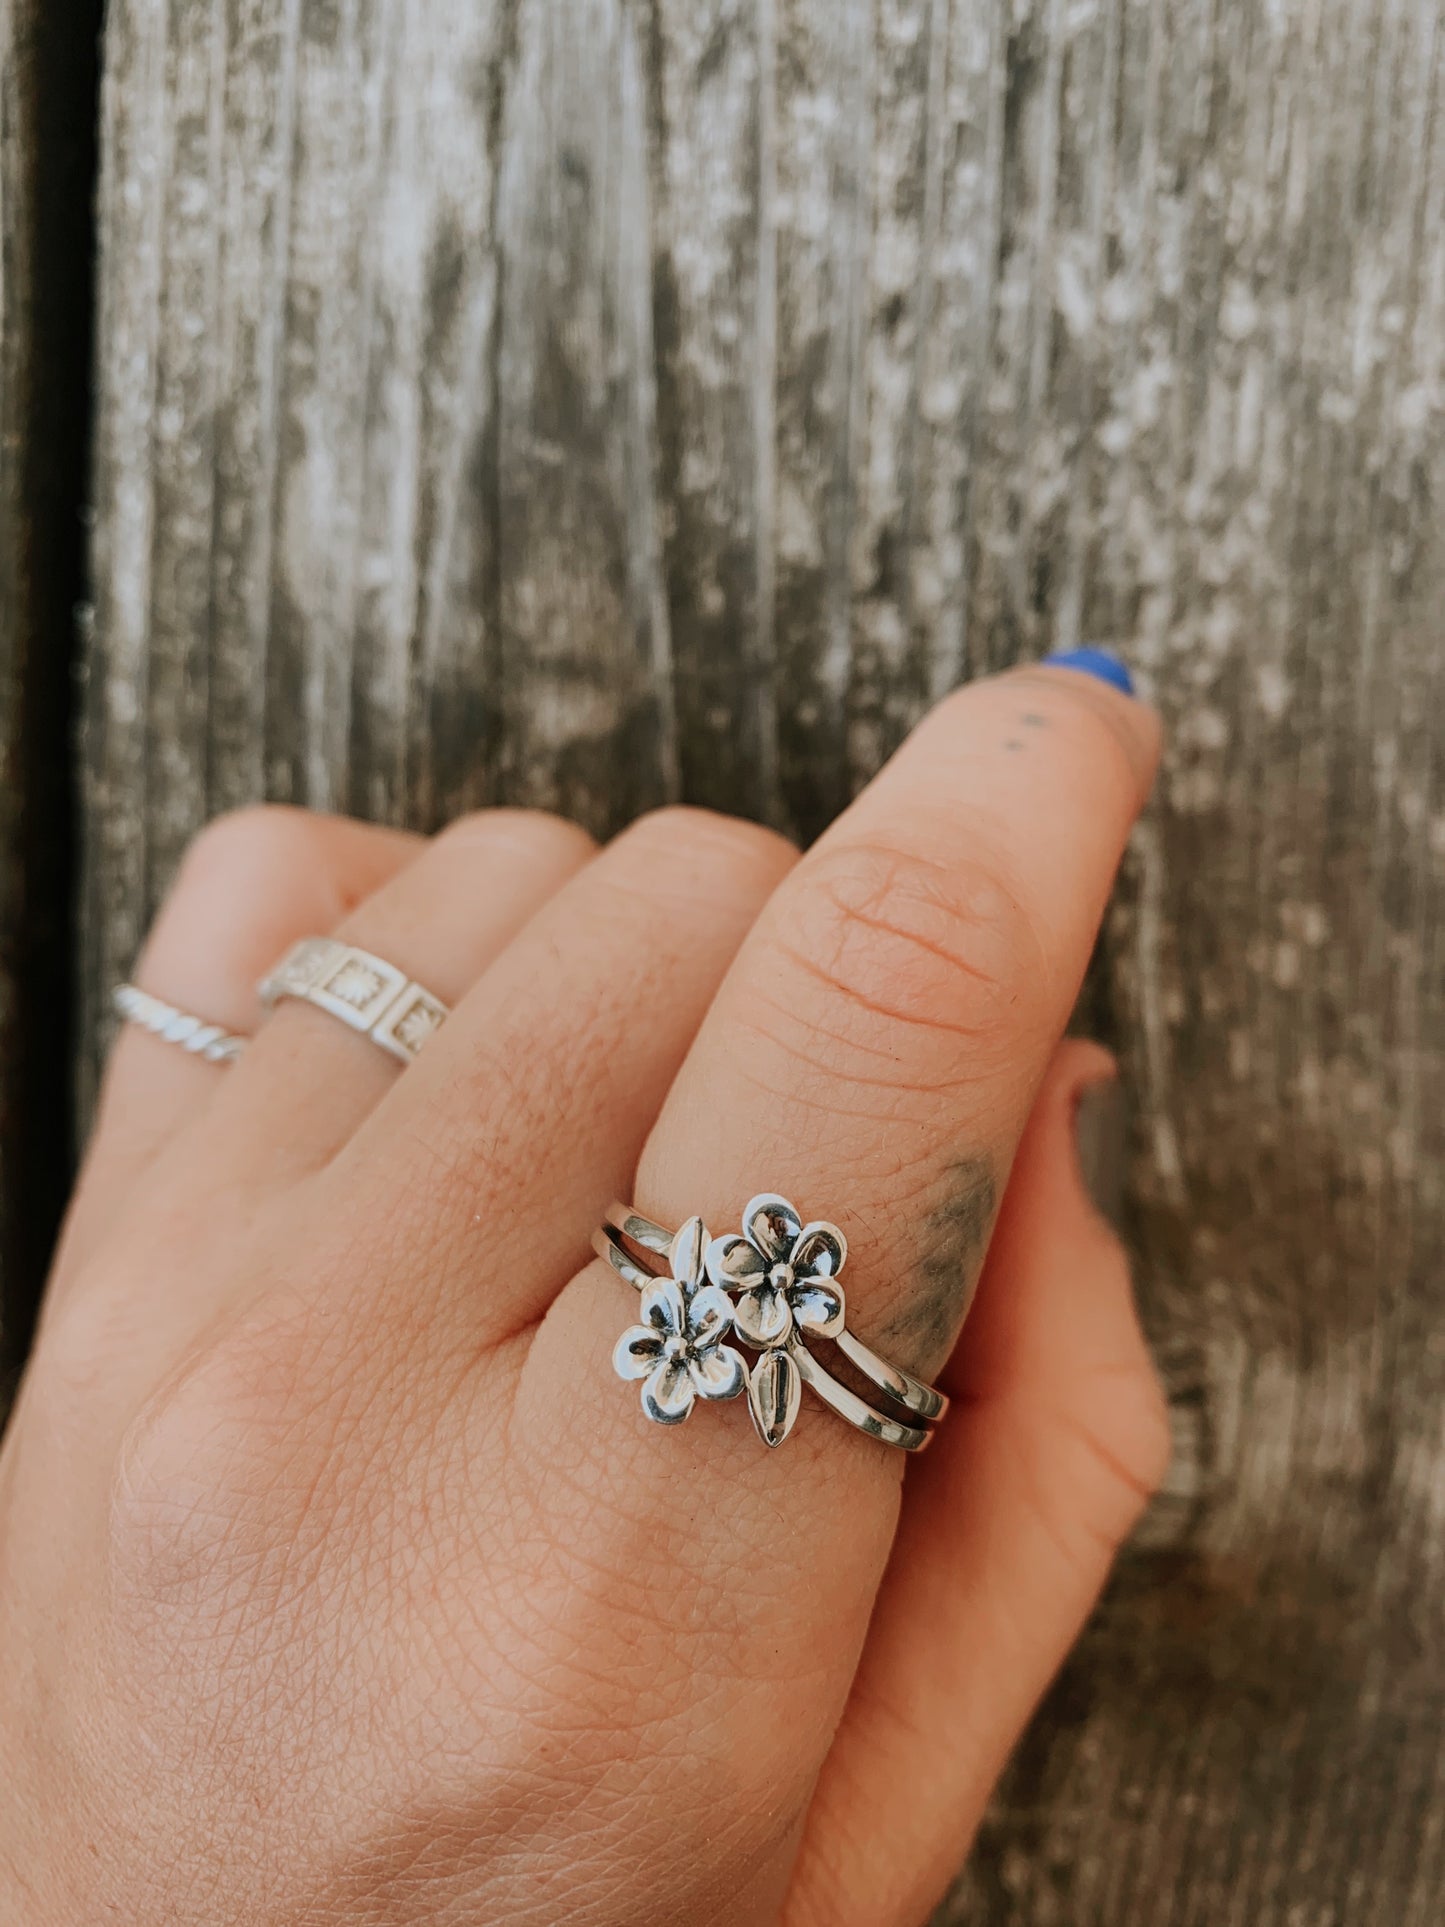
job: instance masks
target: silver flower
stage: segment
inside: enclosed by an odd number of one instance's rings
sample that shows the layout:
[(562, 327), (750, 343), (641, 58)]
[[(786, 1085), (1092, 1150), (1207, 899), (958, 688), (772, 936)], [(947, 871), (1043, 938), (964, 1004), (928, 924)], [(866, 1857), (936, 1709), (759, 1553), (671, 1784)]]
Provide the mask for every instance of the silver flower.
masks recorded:
[(723, 1342), (733, 1323), (733, 1306), (725, 1291), (704, 1281), (704, 1256), (710, 1237), (700, 1218), (693, 1217), (678, 1230), (670, 1248), (671, 1277), (659, 1280), (642, 1295), (642, 1323), (625, 1332), (613, 1352), (614, 1371), (625, 1381), (645, 1380), (640, 1397), (646, 1417), (660, 1424), (681, 1424), (689, 1415), (697, 1397), (717, 1401), (734, 1397), (745, 1387), (746, 1369), (742, 1354)]
[(732, 1315), (738, 1333), (754, 1346), (765, 1350), (788, 1344), (796, 1327), (834, 1338), (846, 1323), (843, 1293), (835, 1281), (846, 1259), (847, 1243), (836, 1226), (820, 1220), (803, 1225), (796, 1210), (780, 1196), (765, 1194), (752, 1198), (744, 1212), (742, 1237), (735, 1234), (712, 1240), (706, 1250), (705, 1270), (714, 1285), (736, 1295)]

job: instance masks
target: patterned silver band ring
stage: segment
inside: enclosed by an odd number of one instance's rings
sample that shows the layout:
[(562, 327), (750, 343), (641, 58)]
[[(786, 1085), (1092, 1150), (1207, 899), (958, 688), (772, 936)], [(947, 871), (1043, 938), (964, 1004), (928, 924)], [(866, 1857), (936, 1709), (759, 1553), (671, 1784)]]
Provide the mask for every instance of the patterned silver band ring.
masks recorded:
[(450, 1014), (443, 1002), (386, 960), (337, 939), (312, 937), (297, 943), (258, 986), (259, 995), (268, 1009), (287, 997), (306, 1001), (349, 1026), (404, 1063), (412, 1062)]
[[(286, 997), (304, 1000), (343, 1022), (404, 1063), (411, 1063), (445, 1020), (449, 1010), (438, 998), (381, 958), (334, 938), (308, 938), (295, 945), (257, 988), (267, 1009)], [(126, 982), (112, 990), (112, 1006), (125, 1021), (208, 1062), (223, 1064), (235, 1061), (246, 1049), (249, 1041)]]
[(248, 1040), (168, 1003), (130, 983), (123, 983), (113, 987), (112, 1006), (121, 1018), (162, 1041), (173, 1044), (207, 1062), (223, 1064), (233, 1061), (244, 1052)]

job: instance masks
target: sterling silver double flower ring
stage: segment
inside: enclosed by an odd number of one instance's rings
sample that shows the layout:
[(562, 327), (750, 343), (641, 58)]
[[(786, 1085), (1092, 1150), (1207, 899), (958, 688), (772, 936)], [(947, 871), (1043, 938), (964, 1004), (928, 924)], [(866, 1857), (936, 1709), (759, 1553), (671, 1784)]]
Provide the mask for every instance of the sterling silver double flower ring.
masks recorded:
[[(926, 1446), (948, 1406), (944, 1394), (879, 1356), (848, 1329), (841, 1276), (847, 1259), (847, 1241), (837, 1226), (822, 1219), (805, 1223), (786, 1198), (760, 1193), (744, 1209), (741, 1233), (713, 1238), (699, 1216), (691, 1218), (674, 1233), (623, 1204), (613, 1204), (592, 1242), (617, 1273), (641, 1293), (642, 1321), (624, 1332), (613, 1353), (613, 1367), (621, 1379), (641, 1382), (642, 1411), (653, 1422), (670, 1426), (687, 1420), (697, 1400), (727, 1400), (745, 1392), (755, 1429), (768, 1447), (779, 1446), (795, 1426), (805, 1385), (846, 1422), (881, 1442), (914, 1452)], [(863, 1381), (911, 1416), (906, 1419), (881, 1411), (825, 1367), (811, 1348), (818, 1342), (831, 1342)]]

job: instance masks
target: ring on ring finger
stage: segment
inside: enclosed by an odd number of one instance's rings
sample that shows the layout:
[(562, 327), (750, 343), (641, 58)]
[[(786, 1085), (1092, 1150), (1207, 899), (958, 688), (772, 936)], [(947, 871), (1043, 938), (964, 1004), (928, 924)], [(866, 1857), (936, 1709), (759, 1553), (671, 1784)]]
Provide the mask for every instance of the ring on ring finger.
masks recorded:
[[(450, 1010), (441, 1000), (382, 958), (337, 939), (314, 937), (297, 942), (257, 986), (258, 996), (268, 1010), (287, 997), (308, 1002), (352, 1028), (403, 1063), (410, 1063), (446, 1020)], [(112, 993), (113, 1006), (121, 1019), (212, 1063), (230, 1063), (241, 1056), (250, 1040), (172, 1005), (131, 984), (122, 983)]]

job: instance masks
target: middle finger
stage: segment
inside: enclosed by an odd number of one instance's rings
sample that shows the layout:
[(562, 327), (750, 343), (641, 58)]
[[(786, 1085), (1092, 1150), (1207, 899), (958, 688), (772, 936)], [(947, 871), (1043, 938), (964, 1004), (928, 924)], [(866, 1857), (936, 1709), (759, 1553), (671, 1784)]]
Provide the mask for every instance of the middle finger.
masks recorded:
[[(394, 1084), (322, 1176), (321, 1186), (366, 1276), (378, 1247), (405, 1253), (406, 1284), (383, 1268), (376, 1279), (379, 1312), (398, 1304), (436, 1347), (457, 1339), (470, 1354), (505, 1338), (543, 1313), (586, 1249), (590, 1226), (609, 1188), (624, 1184), (652, 1120), (738, 945), (795, 854), (782, 838), (756, 825), (675, 807), (639, 819), (558, 890), (460, 1001), (436, 1039)], [(418, 976), (427, 964), (428, 929), (413, 932)], [(362, 1317), (353, 1283), (346, 1282), (347, 1316)]]

